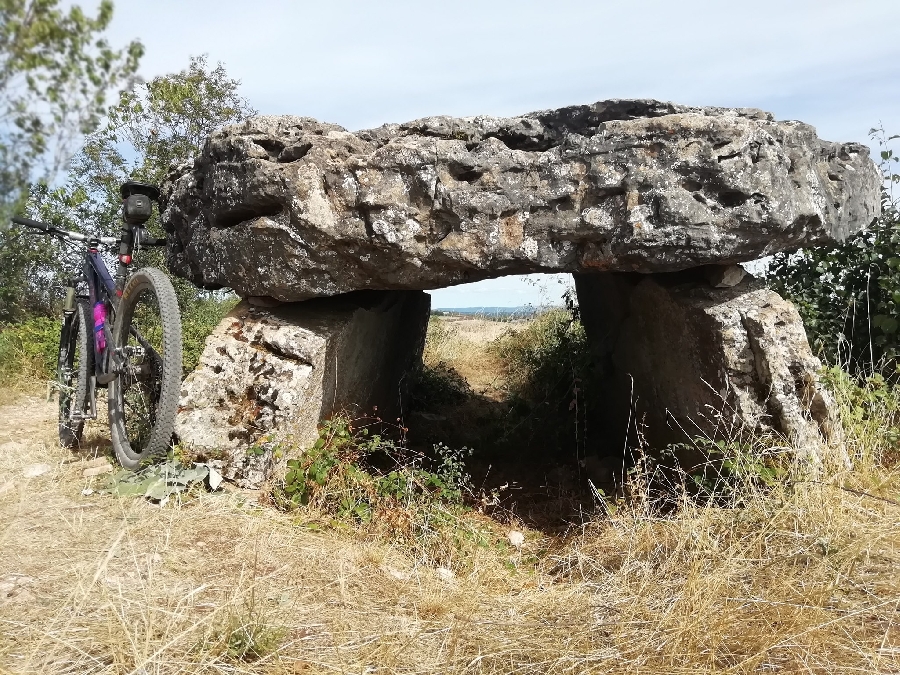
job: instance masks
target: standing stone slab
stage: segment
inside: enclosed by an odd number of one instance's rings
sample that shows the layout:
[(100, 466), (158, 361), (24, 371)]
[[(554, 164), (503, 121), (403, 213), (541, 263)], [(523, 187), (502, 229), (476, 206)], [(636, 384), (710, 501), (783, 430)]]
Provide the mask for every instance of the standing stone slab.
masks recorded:
[(638, 271), (648, 273), (676, 271), (712, 263), (735, 263), (808, 246), (832, 244), (867, 226), (880, 212), (881, 175), (863, 144), (819, 140), (813, 127), (799, 122), (777, 120), (761, 110), (693, 107), (649, 100), (613, 100), (510, 117), (433, 117), (356, 132), (301, 116), (260, 117), (214, 132), (195, 161), (174, 171), (163, 186), (163, 222), (169, 233), (168, 259), (171, 270), (203, 287), (229, 287), (242, 296), (269, 296), (287, 302), (363, 289), (430, 289), (506, 275), (542, 272)]
[(396, 415), (402, 408), (407, 378), (420, 364), (430, 308), (430, 296), (418, 291), (379, 292), (365, 291), (341, 296), (264, 308), (242, 302), (224, 319), (208, 339), (197, 369), (183, 383), (176, 425), (176, 436), (192, 452), (219, 461), (225, 477), (244, 487), (257, 487), (273, 470), (272, 448), (277, 440), (287, 438), (300, 449), (315, 441), (318, 424), (338, 411), (370, 413), (376, 405), (380, 416)]
[(606, 401), (604, 422), (619, 451), (626, 445), (626, 433), (634, 433), (635, 422), (644, 424), (643, 434), (651, 447), (660, 448), (697, 437), (731, 440), (765, 432), (777, 432), (804, 458), (815, 464), (834, 459), (846, 464), (834, 402), (817, 377), (822, 364), (812, 355), (800, 317), (793, 305), (749, 277), (730, 287), (711, 287), (718, 274), (702, 268), (679, 274), (649, 276), (621, 274), (577, 275), (576, 282), (579, 304), (592, 349), (599, 360)]

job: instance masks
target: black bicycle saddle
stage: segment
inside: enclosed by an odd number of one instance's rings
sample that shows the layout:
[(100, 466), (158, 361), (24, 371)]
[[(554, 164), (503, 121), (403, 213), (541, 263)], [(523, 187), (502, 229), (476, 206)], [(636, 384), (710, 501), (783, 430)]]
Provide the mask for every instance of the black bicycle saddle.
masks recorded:
[(127, 181), (120, 186), (121, 199), (126, 199), (132, 195), (137, 194), (146, 196), (153, 201), (158, 201), (160, 194), (159, 188), (153, 185), (134, 181)]

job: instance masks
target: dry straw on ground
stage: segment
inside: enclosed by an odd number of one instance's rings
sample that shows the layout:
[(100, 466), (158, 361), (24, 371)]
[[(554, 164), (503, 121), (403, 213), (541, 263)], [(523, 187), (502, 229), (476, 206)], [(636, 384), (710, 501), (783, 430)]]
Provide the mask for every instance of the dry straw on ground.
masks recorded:
[[(91, 449), (74, 456), (55, 445), (54, 407), (32, 396), (0, 408), (0, 661), (0, 673), (585, 673), (900, 673), (900, 474), (877, 464), (883, 449), (872, 436), (853, 436), (856, 468), (820, 481), (749, 493), (741, 506), (703, 506), (688, 501), (667, 516), (654, 511), (637, 487), (632, 499), (557, 538), (527, 529), (521, 547), (480, 547), (462, 564), (439, 569), (380, 539), (367, 540), (350, 528), (313, 529), (319, 521), (302, 511), (286, 513), (259, 506), (251, 493), (196, 494), (162, 508), (145, 501), (81, 493), (103, 479), (81, 476)], [(493, 528), (504, 538), (509, 526), (472, 513), (470, 527)], [(25, 468), (42, 462), (51, 470), (26, 479)]]
[(496, 354), (487, 347), (508, 332), (521, 330), (529, 323), (523, 320), (507, 321), (496, 321), (483, 318), (448, 317), (432, 317), (425, 348), (424, 359), (426, 365), (435, 366), (441, 363), (451, 365), (469, 384), (475, 392), (495, 399), (501, 395), (502, 381), (499, 375), (500, 369)]

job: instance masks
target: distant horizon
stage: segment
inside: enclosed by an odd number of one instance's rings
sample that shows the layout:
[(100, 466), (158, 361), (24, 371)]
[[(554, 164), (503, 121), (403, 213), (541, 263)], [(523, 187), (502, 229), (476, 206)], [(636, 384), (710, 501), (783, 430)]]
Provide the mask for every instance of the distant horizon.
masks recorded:
[(545, 308), (553, 308), (562, 307), (562, 304), (536, 304), (530, 303), (523, 305), (493, 305), (457, 307), (432, 307), (430, 311), (438, 311), (462, 313), (479, 313), (477, 312), (492, 313), (500, 312), (509, 313), (514, 313), (518, 311), (527, 312), (538, 311)]

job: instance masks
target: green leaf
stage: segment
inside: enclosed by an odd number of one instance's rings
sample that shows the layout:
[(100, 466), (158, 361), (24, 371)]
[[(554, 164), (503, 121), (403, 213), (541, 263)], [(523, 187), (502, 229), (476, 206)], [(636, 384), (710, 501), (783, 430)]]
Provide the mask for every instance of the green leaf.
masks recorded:
[(144, 495), (148, 498), (158, 500), (160, 500), (169, 495), (184, 488), (168, 485), (165, 479), (161, 477), (159, 477), (149, 483), (146, 488)]
[(872, 321), (873, 325), (888, 333), (896, 333), (900, 324), (895, 317), (881, 314), (873, 316)]

